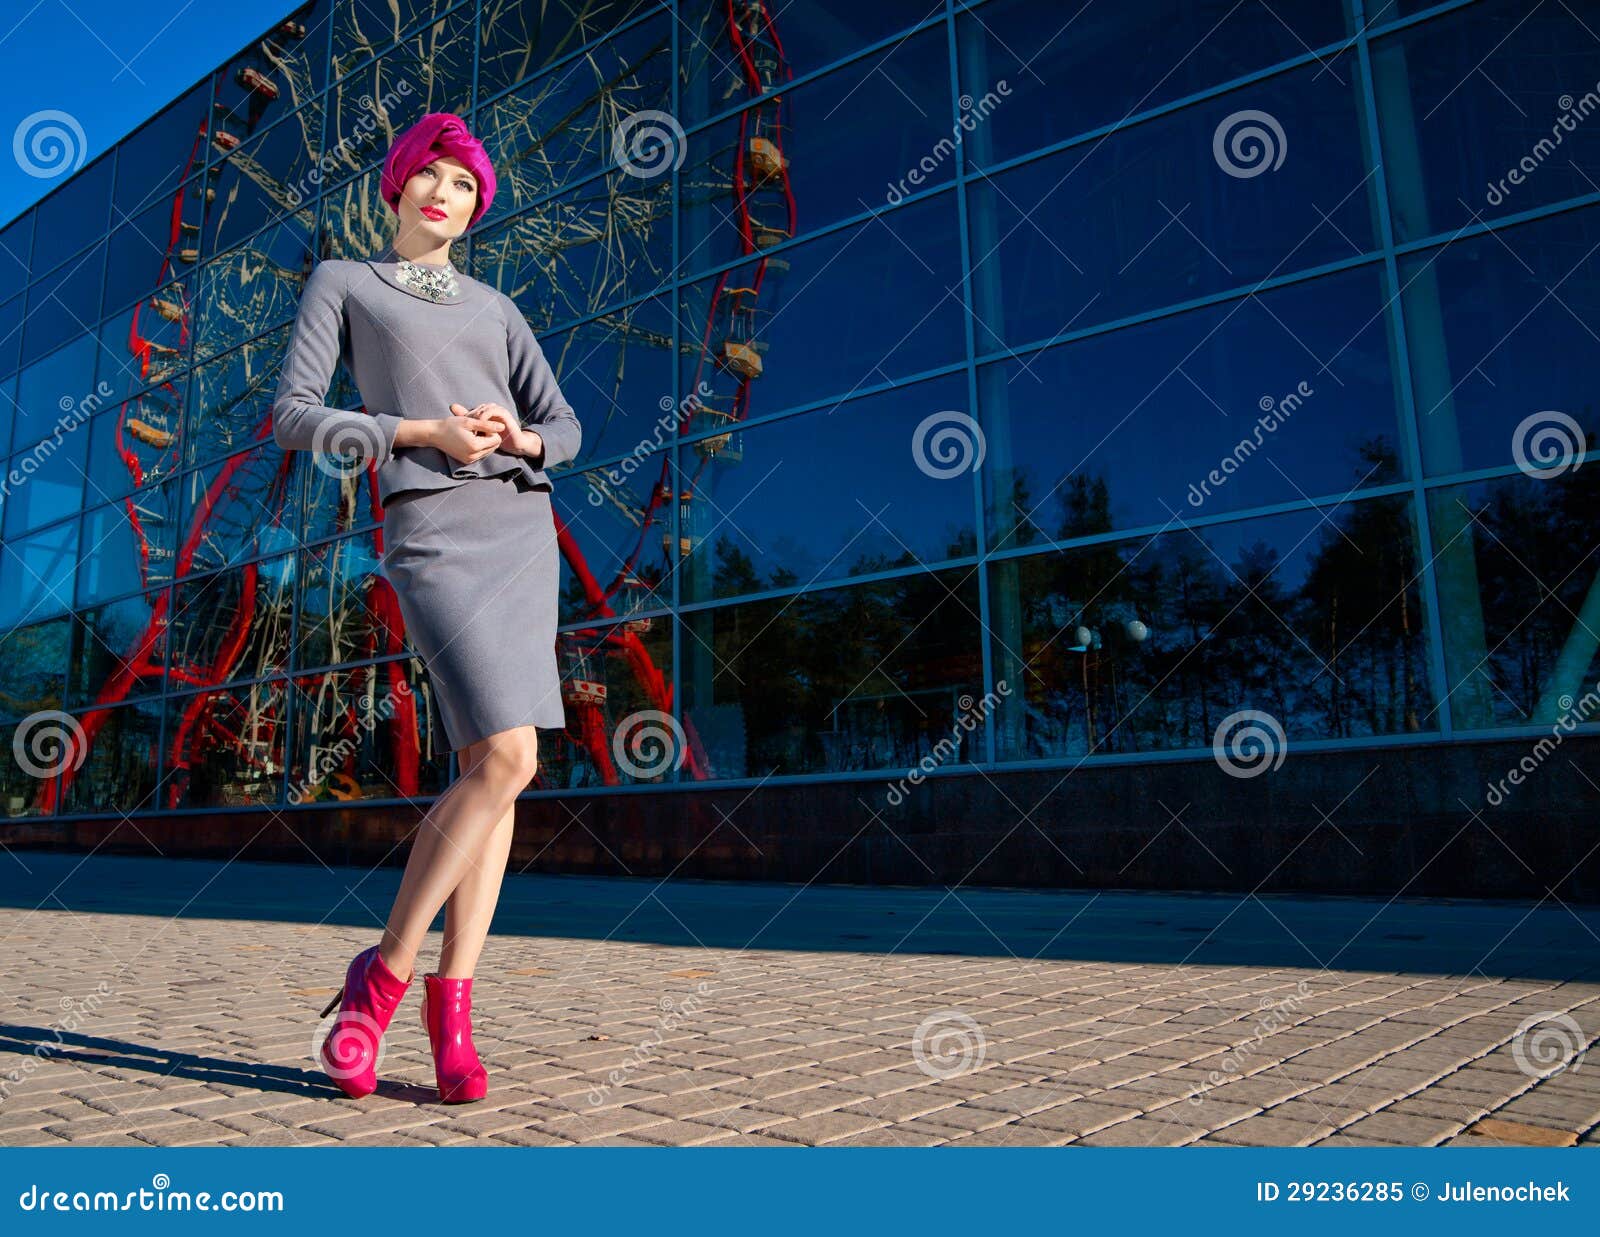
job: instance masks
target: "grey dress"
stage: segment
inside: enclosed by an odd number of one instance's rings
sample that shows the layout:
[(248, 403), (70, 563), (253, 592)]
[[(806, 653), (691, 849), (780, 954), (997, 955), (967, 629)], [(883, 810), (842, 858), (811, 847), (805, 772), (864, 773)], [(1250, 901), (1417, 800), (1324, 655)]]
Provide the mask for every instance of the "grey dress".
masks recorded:
[[(376, 462), (383, 521), (382, 569), (395, 591), (409, 642), (426, 664), (448, 743), (453, 750), (516, 726), (565, 727), (555, 650), (559, 556), (546, 467), (573, 459), (582, 431), (522, 313), (508, 296), (457, 271), (455, 297), (436, 301), (423, 283), (409, 277), (390, 246), (362, 260), (326, 260), (314, 267), (304, 289), (273, 406), (274, 439), (280, 447), (329, 453), (318, 460), (347, 473), (342, 457)], [(497, 451), (469, 466), (432, 447), (393, 447), (400, 420), (447, 418), (452, 402), (470, 408), (488, 401), (502, 405), (541, 433), (544, 454), (533, 460)], [(368, 411), (336, 409), (322, 404), (339, 361), (345, 361)]]

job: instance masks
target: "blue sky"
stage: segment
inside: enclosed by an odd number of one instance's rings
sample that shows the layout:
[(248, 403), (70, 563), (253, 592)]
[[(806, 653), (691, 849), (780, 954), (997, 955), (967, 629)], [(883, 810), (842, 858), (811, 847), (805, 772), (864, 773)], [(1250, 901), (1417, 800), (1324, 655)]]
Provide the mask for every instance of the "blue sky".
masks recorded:
[[(75, 118), (84, 133), (86, 165), (277, 21), (291, 13), (303, 0), (44, 0), (17, 0), (0, 19), (0, 66), (10, 87), (0, 118), (0, 133), (9, 148), (20, 125), (41, 110), (62, 111)], [(62, 183), (60, 178), (41, 179), (21, 173), (12, 158), (8, 200), (0, 208), (0, 225), (10, 221)]]

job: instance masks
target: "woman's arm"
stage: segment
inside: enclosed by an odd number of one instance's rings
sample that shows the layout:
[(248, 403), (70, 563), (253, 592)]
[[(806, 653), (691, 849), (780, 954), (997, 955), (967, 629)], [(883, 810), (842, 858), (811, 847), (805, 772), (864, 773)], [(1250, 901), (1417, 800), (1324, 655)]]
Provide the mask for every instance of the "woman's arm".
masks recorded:
[(516, 402), (516, 413), (524, 425), (534, 428), (544, 443), (542, 453), (528, 458), (532, 466), (539, 470), (572, 460), (578, 453), (581, 443), (581, 427), (573, 409), (563, 397), (554, 374), (520, 309), (510, 297), (499, 292), (502, 314), (506, 318), (511, 391)]
[(272, 412), (274, 440), (280, 448), (338, 453), (354, 448), (364, 460), (375, 458), (380, 465), (393, 458), (397, 433), (405, 418), (393, 413), (371, 413), (333, 408), (322, 404), (341, 354), (345, 317), (346, 277), (342, 263), (320, 262), (314, 267), (305, 284), (288, 349), (283, 361)]

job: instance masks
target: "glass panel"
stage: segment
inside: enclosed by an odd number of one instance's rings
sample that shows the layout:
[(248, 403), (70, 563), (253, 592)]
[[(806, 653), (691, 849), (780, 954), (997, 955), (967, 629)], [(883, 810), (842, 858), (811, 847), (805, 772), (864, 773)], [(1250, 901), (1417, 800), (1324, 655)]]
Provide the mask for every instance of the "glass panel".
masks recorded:
[[(680, 268), (686, 272), (703, 270), (809, 231), (951, 180), (955, 170), (946, 33), (938, 26), (698, 132), (689, 139), (682, 177), (684, 201)], [(842, 123), (846, 116), (872, 116), (871, 124)]]
[(20, 376), (17, 391), (18, 406), (14, 426), (13, 445), (18, 449), (29, 447), (54, 434), (63, 423), (72, 423), (65, 411), (75, 408), (94, 395), (96, 342), (92, 336), (81, 336), (66, 347), (57, 350), (27, 368)]
[(681, 618), (685, 720), (693, 736), (682, 778), (736, 778), (912, 767), (944, 737), (959, 745), (949, 764), (973, 760), (982, 749), (954, 722), (983, 690), (976, 571), (966, 568), (691, 612)]
[(635, 178), (650, 186), (659, 182), (682, 147), (674, 142), (668, 118), (653, 118), (671, 106), (670, 15), (661, 13), (483, 109), (477, 131), (493, 161), (498, 179), (495, 197), (486, 219), (495, 220), (614, 163), (614, 142), (628, 143), (632, 134), (668, 134), (668, 148), (655, 147), (639, 156), (650, 174)]
[(203, 131), (210, 86), (209, 78), (118, 144), (113, 203), (114, 216), (118, 219), (140, 214), (143, 208), (165, 196), (166, 192), (200, 171), (205, 158)]
[(285, 510), (290, 490), (288, 453), (269, 441), (260, 446), (182, 476), (178, 483), (183, 493), (182, 535), (178, 573), (180, 577), (238, 563), (262, 555), (292, 549), (296, 543), (291, 513)]
[[(672, 323), (669, 303), (652, 299), (540, 339), (540, 346), (558, 378), (562, 393), (577, 414), (583, 431), (580, 459), (604, 458), (656, 449), (670, 442), (677, 419), (671, 394), (674, 384), (671, 355)], [(619, 472), (607, 476), (618, 484), (625, 479)], [(530, 290), (519, 290), (526, 299)], [(597, 507), (602, 501), (590, 498)]]
[(216, 76), (215, 113), (219, 127), (242, 135), (256, 131), (305, 104), (326, 86), (328, 0), (318, 0), (303, 6), (274, 26), (221, 69)]
[(1297, 739), (1349, 738), (1430, 730), (1435, 726), (1417, 576), (1421, 566), (1408, 497), (1386, 497), (991, 563), (990, 627), (996, 680), (998, 756), (1008, 761), (1230, 746), (1241, 729), (1271, 736), (1271, 751)]
[(62, 811), (69, 814), (117, 812), (124, 815), (155, 810), (159, 757), (161, 703), (154, 701), (121, 708), (88, 710), (79, 719), (86, 740), (82, 765), (62, 781), (66, 784)]
[(93, 509), (85, 515), (83, 548), (78, 568), (78, 606), (85, 606), (106, 598), (147, 590), (172, 581), (173, 571), (177, 482), (139, 490), (122, 502)]
[(0, 307), (0, 373), (10, 374), (15, 372), (21, 364), (21, 350), (25, 297), (18, 295)]
[(1456, 239), (1440, 249), (1407, 255), (1398, 262), (1423, 457), (1430, 475), (1511, 464), (1520, 458), (1538, 468), (1543, 450), (1570, 451), (1600, 432), (1592, 385), (1597, 371), (1593, 320), (1600, 312), (1600, 209), (1592, 207), (1486, 235)]
[(1403, 457), (1380, 268), (1369, 266), (1097, 336), (979, 368), (991, 550), (1184, 520), (1188, 517), (1332, 495), (1401, 480), (1410, 474)]
[(592, 181), (570, 194), (522, 215), (475, 242), (471, 274), (517, 300), (536, 332), (653, 292), (669, 280), (671, 264), (670, 181), (647, 183), (620, 173)]
[(28, 292), (26, 325), (23, 334), (22, 364), (29, 364), (79, 334), (92, 330), (100, 314), (106, 245), (103, 239), (98, 245), (68, 262), (33, 285)]
[(31, 208), (0, 230), (0, 286), (9, 289), (19, 288), (30, 276), (29, 268), (35, 212)]
[(84, 610), (77, 615), (68, 678), (69, 701), (74, 707), (94, 703), (118, 703), (125, 699), (159, 693), (167, 654), (167, 620), (170, 614), (170, 593), (165, 588)]
[(7, 632), (0, 640), (0, 717), (19, 718), (47, 709), (63, 709), (65, 702), (65, 674), (71, 638), (71, 618), (64, 616)]
[(1600, 469), (1578, 467), (1569, 461), (1546, 477), (1519, 474), (1479, 484), (1430, 491), (1429, 516), (1434, 545), (1452, 718), (1458, 729), (1479, 729), (1512, 724), (1597, 721), (1592, 701), (1573, 715), (1574, 699), (1588, 696), (1600, 671), (1600, 545), (1596, 544), (1593, 518), (1600, 492)]
[(557, 634), (557, 648), (568, 728), (558, 743), (541, 740), (540, 766), (534, 787), (610, 786), (673, 781), (673, 769), (686, 753), (667, 720), (672, 706), (672, 628), (669, 619), (658, 616)]
[(778, 87), (796, 75), (819, 69), (874, 42), (942, 14), (937, 0), (808, 0), (804, 6), (773, 4), (758, 6), (765, 19), (756, 18), (757, 6), (710, 4), (681, 15), (686, 27), (680, 33), (683, 122), (689, 126), (723, 109)]
[(369, 798), (405, 798), (442, 793), (448, 783), (448, 751), (421, 660), (405, 658), (330, 673), (297, 677), (294, 686), (294, 747), (289, 775), (288, 799), (291, 806), (312, 802)]
[(673, 514), (667, 452), (627, 461), (604, 472), (579, 474), (556, 488), (556, 515), (575, 542), (563, 552), (559, 621), (570, 622), (624, 615), (671, 604), (670, 547)]
[(225, 251), (281, 217), (279, 227), (292, 230), (309, 251), (316, 220), (311, 201), (317, 190), (317, 155), (322, 136), (321, 102), (304, 108), (234, 149), (211, 173), (218, 190), (216, 207), (207, 223), (203, 249), (207, 258)]
[[(342, 76), (394, 45), (401, 35), (442, 14), (458, 0), (334, 0), (332, 47), (334, 77)], [(464, 51), (469, 75), (473, 52), (468, 29)], [(467, 4), (469, 26), (471, 11), (476, 5)]]
[[(689, 557), (680, 566), (680, 595), (683, 601), (700, 601), (890, 569), (931, 564), (977, 553), (971, 468), (943, 468), (927, 441), (946, 424), (967, 425), (965, 376), (950, 376), (729, 433), (725, 441), (703, 438), (681, 449), (680, 514)], [(826, 497), (819, 496), (817, 463), (827, 459)], [(707, 428), (707, 414), (696, 414), (694, 430)]]
[(972, 166), (984, 167), (1121, 120), (1296, 57), (1347, 36), (1341, 0), (1305, 0), (1293, 5), (1240, 5), (1234, 0), (1150, 0), (1138, 5), (1046, 6), (1034, 0), (998, 0), (957, 17), (962, 93), (975, 100), (963, 125)]
[[(1071, 148), (973, 183), (969, 201), (979, 353), (1024, 343), (1368, 252), (1373, 248), (1372, 189), (1359, 138), (1357, 60), (1350, 53), (1273, 77), (1111, 135), (1085, 148)], [(1298, 157), (1270, 133), (1271, 125), (1292, 137)], [(1265, 112), (1272, 123), (1250, 119), (1250, 112)], [(1282, 164), (1253, 161), (1283, 155)], [(1251, 134), (1267, 135), (1252, 150)]]
[(95, 504), (123, 499), (132, 489), (170, 478), (179, 469), (179, 429), (182, 419), (181, 386), (169, 385), (131, 398), (94, 417), (89, 426), (89, 469), (86, 481), (86, 503)]
[(98, 376), (111, 384), (112, 394), (139, 392), (152, 384), (170, 382), (189, 361), (189, 340), (194, 324), (193, 278), (164, 285), (109, 320), (101, 327)]
[(213, 460), (255, 443), (267, 433), (283, 355), (291, 329), (286, 326), (259, 337), (194, 371), (192, 390), (192, 412), (189, 423), (186, 463)]
[(204, 178), (197, 178), (180, 187), (171, 189), (163, 200), (131, 217), (119, 213), (117, 218), (124, 223), (112, 235), (107, 264), (105, 306), (111, 311), (154, 293), (170, 280), (186, 274), (197, 259), (199, 239), (204, 221), (206, 197)]
[(1463, 7), (1371, 43), (1372, 71), (1396, 236), (1401, 241), (1414, 240), (1594, 191), (1600, 172), (1600, 131), (1587, 120), (1595, 105), (1593, 88), (1600, 75), (1600, 42), (1596, 41), (1595, 14), (1562, 4), (1530, 6), (1521, 0), (1492, 0)]
[(73, 574), (78, 544), (78, 526), (75, 520), (45, 529), (30, 536), (0, 543), (0, 630), (66, 611), (71, 606)]
[(11, 538), (51, 522), (76, 514), (82, 508), (84, 485), (84, 464), (89, 434), (81, 427), (46, 441), (11, 457), (7, 468), (3, 526), (5, 537)]
[(171, 635), (173, 667), (169, 677), (181, 683), (192, 683), (191, 675), (202, 675), (210, 686), (235, 679), (264, 677), (287, 670), (293, 610), (293, 556), (287, 555), (253, 562), (242, 567), (179, 582), (174, 589)]
[(331, 542), (323, 543), (300, 552), (303, 576), (295, 658), (296, 667), (316, 667), (405, 652), (405, 628), (392, 587), (379, 569), (378, 532), (370, 531)]
[(858, 388), (960, 360), (965, 352), (955, 196), (947, 192), (798, 246), (783, 254), (757, 259), (684, 289), (681, 332), (687, 347), (679, 381), (682, 392), (697, 392), (713, 407), (734, 411), (746, 420), (828, 397), (844, 398)]
[(206, 265), (200, 272), (198, 290), (199, 315), (195, 338), (195, 358), (198, 363), (294, 317), (305, 276), (312, 266), (310, 249), (301, 231), (290, 226), (270, 229), (250, 245), (235, 249)]
[[(301, 512), (305, 521), (303, 535), (306, 541), (320, 540), (375, 523), (381, 519), (381, 506), (378, 499), (377, 465), (371, 462), (363, 469), (351, 471), (344, 467), (327, 467), (315, 452), (294, 449), (288, 453), (293, 478), (304, 498), (289, 507), (285, 515), (286, 526), (292, 527), (296, 511)], [(364, 407), (359, 393), (345, 369), (341, 366), (336, 369), (326, 406), (354, 410)]]
[(622, 23), (655, 5), (648, 0), (543, 0), (538, 4), (503, 4), (484, 7), (480, 36), (478, 98), (483, 100), (523, 81), (575, 50), (615, 31)]
[(160, 799), (162, 809), (258, 805), (278, 802), (283, 782), (287, 685), (281, 680), (169, 698), (167, 702), (164, 773)]
[[(104, 239), (109, 229), (114, 152), (107, 152), (71, 176), (36, 206), (43, 224), (36, 231), (30, 269), (35, 279), (82, 251), (90, 242)], [(20, 129), (15, 136), (13, 150), (22, 151), (24, 144), (42, 137), (45, 128), (53, 128), (58, 144), (51, 148), (30, 147), (28, 156), (18, 161), (33, 174), (59, 174), (71, 159), (83, 153), (81, 140), (52, 121), (45, 120), (31, 129)], [(97, 283), (100, 267), (94, 262)]]

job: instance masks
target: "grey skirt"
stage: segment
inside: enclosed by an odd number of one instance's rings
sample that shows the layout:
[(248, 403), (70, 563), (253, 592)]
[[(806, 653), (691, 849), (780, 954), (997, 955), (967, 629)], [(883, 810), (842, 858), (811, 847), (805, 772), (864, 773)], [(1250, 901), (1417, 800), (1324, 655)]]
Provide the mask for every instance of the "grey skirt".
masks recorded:
[(561, 730), (566, 722), (555, 650), (559, 555), (549, 489), (534, 488), (521, 472), (474, 479), (440, 490), (413, 490), (392, 495), (384, 507), (384, 573), (395, 590), (409, 643), (425, 663), (449, 747), (454, 751), (500, 731), (528, 725)]

